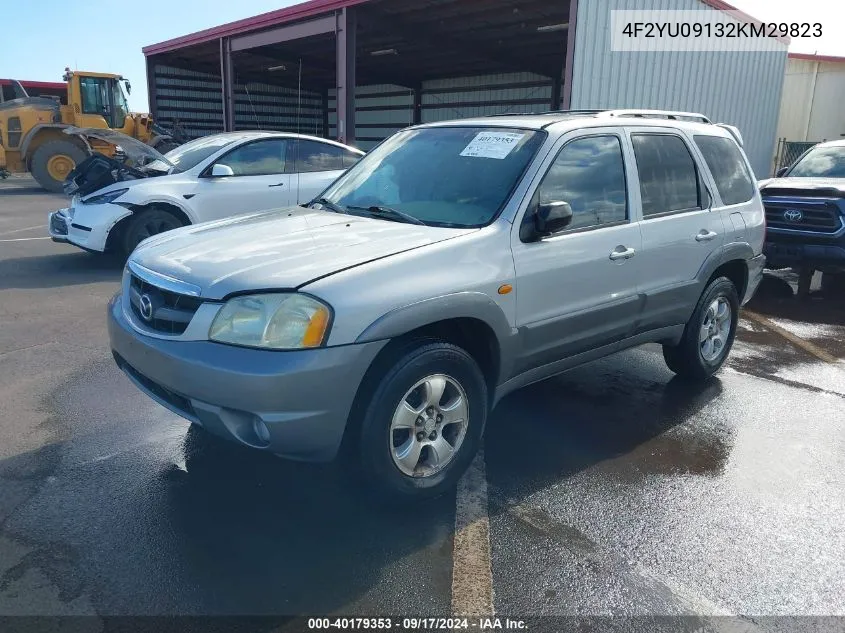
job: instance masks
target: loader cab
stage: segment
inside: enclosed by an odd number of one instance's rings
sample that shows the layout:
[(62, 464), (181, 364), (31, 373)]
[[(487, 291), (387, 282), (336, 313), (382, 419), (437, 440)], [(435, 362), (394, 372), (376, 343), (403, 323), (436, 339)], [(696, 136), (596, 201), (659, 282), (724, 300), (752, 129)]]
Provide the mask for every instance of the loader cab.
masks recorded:
[(81, 127), (111, 128), (132, 135), (132, 126), (127, 99), (121, 84), (125, 83), (128, 89), (130, 84), (120, 76), (96, 73), (72, 73), (68, 71), (65, 78), (68, 82), (69, 103), (73, 104), (76, 126)]

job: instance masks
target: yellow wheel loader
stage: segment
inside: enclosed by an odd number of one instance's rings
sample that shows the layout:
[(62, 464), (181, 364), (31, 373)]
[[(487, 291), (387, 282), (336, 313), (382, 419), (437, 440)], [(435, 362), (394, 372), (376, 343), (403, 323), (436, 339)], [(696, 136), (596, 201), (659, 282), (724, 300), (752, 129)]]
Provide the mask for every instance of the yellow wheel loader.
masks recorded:
[(170, 133), (154, 123), (150, 114), (130, 113), (123, 87), (128, 94), (131, 90), (130, 82), (119, 75), (66, 70), (63, 80), (67, 83), (67, 103), (63, 104), (61, 99), (46, 97), (30, 97), (19, 81), (12, 81), (12, 91), (0, 92), (0, 178), (12, 173), (30, 172), (37, 182), (48, 191), (61, 192), (63, 183), (69, 173), (94, 151), (113, 158), (118, 150), (116, 146), (95, 138), (64, 134), (63, 130), (69, 127), (106, 129), (115, 130), (149, 145), (163, 155), (184, 141), (178, 133)]

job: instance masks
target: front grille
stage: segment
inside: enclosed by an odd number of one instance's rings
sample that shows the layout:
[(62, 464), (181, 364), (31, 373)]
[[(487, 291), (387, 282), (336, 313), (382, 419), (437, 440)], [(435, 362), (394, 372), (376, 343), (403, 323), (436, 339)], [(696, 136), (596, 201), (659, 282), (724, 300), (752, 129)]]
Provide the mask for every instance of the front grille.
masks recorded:
[[(201, 299), (193, 296), (185, 295), (162, 289), (143, 280), (132, 273), (130, 277), (129, 297), (132, 311), (141, 322), (153, 330), (166, 334), (178, 335), (184, 332), (202, 303)], [(147, 306), (149, 312), (145, 315), (142, 309), (142, 300)]]
[(839, 208), (833, 203), (826, 203), (810, 205), (783, 203), (774, 203), (766, 202), (765, 206), (767, 227), (775, 229), (793, 230), (822, 233), (835, 233), (843, 227)]
[(57, 213), (50, 216), (50, 229), (52, 233), (59, 235), (68, 235), (68, 229), (66, 221)]
[(166, 388), (139, 372), (125, 361), (120, 355), (113, 351), (114, 358), (119, 367), (137, 381), (144, 388), (151, 393), (185, 415), (190, 418), (196, 417), (190, 400)]

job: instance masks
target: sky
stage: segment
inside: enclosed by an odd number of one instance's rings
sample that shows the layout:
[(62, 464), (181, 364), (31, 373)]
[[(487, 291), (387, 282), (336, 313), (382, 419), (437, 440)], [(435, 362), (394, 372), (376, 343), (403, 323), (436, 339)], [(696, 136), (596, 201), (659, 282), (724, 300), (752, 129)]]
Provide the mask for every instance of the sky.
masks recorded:
[[(8, 2), (3, 11), (3, 34), (0, 38), (0, 77), (59, 82), (66, 66), (77, 69), (121, 74), (131, 80), (133, 89), (128, 101), (134, 111), (147, 111), (146, 70), (141, 47), (225, 23), (295, 4), (294, 0), (147, 0), (139, 3), (122, 4), (113, 0), (87, 0), (69, 5), (66, 1), (42, 0), (38, 3)], [(790, 51), (845, 56), (845, 9), (840, 8), (843, 0), (733, 0), (730, 4), (762, 21), (789, 22), (821, 22), (824, 36), (810, 40), (793, 40)]]

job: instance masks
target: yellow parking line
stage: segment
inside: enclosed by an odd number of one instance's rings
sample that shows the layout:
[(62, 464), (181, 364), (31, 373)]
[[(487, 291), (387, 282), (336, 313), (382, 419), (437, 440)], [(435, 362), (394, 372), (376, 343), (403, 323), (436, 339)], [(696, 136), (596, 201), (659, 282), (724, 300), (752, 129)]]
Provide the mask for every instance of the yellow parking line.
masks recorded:
[(820, 348), (816, 345), (797, 336), (772, 322), (771, 320), (757, 313), (747, 310), (743, 310), (741, 315), (780, 335), (791, 343), (809, 353), (822, 361), (835, 364), (840, 363), (840, 360)]
[(483, 452), (479, 453), (459, 483), (457, 494), (453, 560), (451, 610), (452, 616), (469, 617), (484, 617), (494, 615), (493, 590), (486, 476)]

